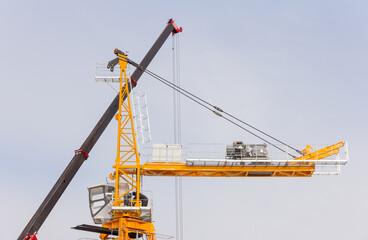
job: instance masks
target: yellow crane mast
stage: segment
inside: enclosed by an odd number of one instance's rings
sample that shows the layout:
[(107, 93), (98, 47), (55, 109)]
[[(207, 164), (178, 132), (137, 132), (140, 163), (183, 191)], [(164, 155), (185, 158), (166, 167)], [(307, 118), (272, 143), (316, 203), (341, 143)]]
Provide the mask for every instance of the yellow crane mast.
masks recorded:
[[(131, 100), (130, 96), (131, 84), (128, 80), (126, 71), (127, 63), (126, 54), (116, 49), (114, 53), (118, 55), (120, 68), (120, 77), (119, 108), (118, 113), (115, 117), (118, 122), (117, 155), (114, 166), (115, 170), (110, 176), (110, 180), (115, 180), (115, 186), (113, 208), (113, 220), (105, 223), (102, 226), (109, 229), (119, 229), (118, 239), (128, 239), (136, 233), (135, 237), (145, 234), (149, 240), (155, 239), (155, 230), (152, 222), (141, 221), (140, 182), (140, 174), (141, 170), (140, 157), (137, 148), (137, 142), (133, 119)], [(124, 197), (131, 192), (134, 192), (135, 197), (126, 204)], [(122, 182), (127, 183), (128, 189), (124, 190), (120, 187)], [(108, 239), (109, 234), (101, 234), (100, 239)], [(130, 174), (127, 169), (134, 172), (134, 174)], [(123, 102), (126, 96), (127, 101)]]

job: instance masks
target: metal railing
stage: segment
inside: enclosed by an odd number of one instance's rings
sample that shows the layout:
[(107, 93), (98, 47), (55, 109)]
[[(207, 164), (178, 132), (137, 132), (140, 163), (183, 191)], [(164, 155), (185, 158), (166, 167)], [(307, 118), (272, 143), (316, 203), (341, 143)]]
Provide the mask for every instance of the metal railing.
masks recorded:
[[(258, 154), (256, 150), (252, 155), (246, 152), (241, 152), (247, 150), (240, 150), (237, 156), (244, 156), (242, 157), (232, 157), (228, 155), (225, 148), (230, 145), (220, 143), (214, 144), (206, 144), (202, 143), (190, 144), (182, 148), (182, 163), (185, 163), (190, 166), (287, 166), (292, 164), (294, 166), (315, 166), (315, 170), (314, 175), (338, 175), (341, 171), (341, 166), (345, 165), (349, 162), (348, 150), (348, 146), (347, 142), (344, 142), (344, 146), (340, 149), (339, 153), (319, 160), (307, 159), (296, 160), (286, 153), (291, 150), (284, 147), (285, 152), (282, 152), (272, 146), (267, 145), (266, 153)], [(152, 148), (147, 148), (147, 146), (141, 156), (142, 162), (152, 162)], [(314, 149), (311, 152), (327, 147), (329, 145), (323, 144), (314, 144), (310, 146)], [(304, 149), (306, 145), (296, 145), (296, 149)], [(281, 147), (281, 145), (277, 145), (276, 146)]]
[(95, 74), (95, 81), (98, 82), (107, 82), (112, 83), (116, 82), (118, 83), (120, 82), (119, 77), (120, 79), (120, 66), (118, 65), (116, 65), (114, 71), (112, 72), (108, 69), (107, 68), (107, 63), (96, 63)]

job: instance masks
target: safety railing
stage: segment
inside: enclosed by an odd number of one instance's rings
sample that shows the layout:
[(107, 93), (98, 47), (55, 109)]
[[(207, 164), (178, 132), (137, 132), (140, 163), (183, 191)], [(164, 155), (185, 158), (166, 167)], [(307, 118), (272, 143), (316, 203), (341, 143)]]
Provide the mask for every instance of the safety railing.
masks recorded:
[[(325, 144), (316, 144), (310, 145), (311, 149), (309, 150), (312, 152), (316, 151), (316, 156), (311, 159), (295, 159), (303, 156), (293, 151), (280, 145), (275, 145), (285, 151), (283, 152), (273, 146), (267, 145), (264, 149), (262, 144), (244, 144), (252, 147), (249, 149), (238, 149), (236, 154), (226, 149), (232, 145), (219, 143), (217, 144), (205, 144), (201, 143), (193, 144), (189, 144), (185, 147), (182, 147), (181, 156), (182, 161), (175, 161), (178, 162), (184, 163), (189, 166), (290, 166), (314, 166), (315, 170), (314, 175), (338, 175), (341, 171), (341, 166), (345, 165), (349, 162), (348, 147), (348, 143), (344, 142), (344, 146), (340, 148), (338, 153), (327, 157), (320, 155), (317, 150), (329, 147)], [(152, 147), (145, 148), (141, 156), (142, 163), (147, 162), (165, 162), (165, 160), (156, 161), (154, 156), (152, 154)], [(305, 145), (292, 145), (297, 149), (301, 150), (305, 148)], [(321, 157), (325, 157), (322, 159), (317, 159)], [(173, 162), (168, 159), (168, 162)]]
[[(267, 146), (266, 152), (259, 154), (259, 151), (252, 152), (245, 149), (238, 149), (237, 154), (233, 154), (225, 149), (230, 145), (222, 144), (188, 144), (185, 156), (185, 164), (193, 166), (287, 166), (291, 165), (296, 166), (302, 166), (311, 165), (315, 166), (315, 175), (338, 175), (341, 171), (341, 166), (347, 164), (349, 160), (348, 151), (348, 145), (346, 141), (338, 153), (315, 161), (320, 157), (318, 151), (314, 159), (294, 159), (302, 156), (296, 153), (292, 153), (290, 149), (284, 148), (284, 153), (272, 146)], [(312, 147), (311, 152), (327, 147), (327, 145), (319, 144), (315, 144), (310, 146)], [(295, 146), (296, 149), (302, 149), (306, 146)], [(277, 146), (281, 148), (281, 146), (275, 145)]]
[(107, 63), (96, 63), (95, 74), (95, 81), (98, 82), (102, 82), (115, 83), (113, 82), (119, 83), (120, 73), (120, 67), (121, 66), (117, 65), (114, 67), (114, 71), (112, 73), (107, 67)]
[(160, 239), (165, 240), (174, 239), (174, 237), (172, 236), (162, 234), (156, 233), (155, 236), (156, 234), (156, 239)]
[[(155, 233), (155, 238), (159, 240), (167, 240), (174, 239), (174, 237), (172, 236), (167, 235), (163, 234)], [(77, 239), (79, 240), (97, 240), (99, 239), (95, 238), (82, 237), (82, 238)], [(145, 240), (148, 238), (144, 235), (141, 237)], [(140, 232), (137, 232), (137, 237), (139, 233)]]

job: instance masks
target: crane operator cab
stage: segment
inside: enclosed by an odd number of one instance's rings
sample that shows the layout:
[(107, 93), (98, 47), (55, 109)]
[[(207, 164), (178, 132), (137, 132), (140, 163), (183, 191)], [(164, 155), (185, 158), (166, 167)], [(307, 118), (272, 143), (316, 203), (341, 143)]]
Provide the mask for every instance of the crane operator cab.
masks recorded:
[[(113, 216), (113, 206), (114, 198), (115, 183), (103, 183), (88, 187), (89, 195), (89, 203), (91, 215), (93, 219), (95, 224), (102, 224), (111, 221)], [(141, 221), (152, 222), (152, 208), (148, 207), (149, 201), (147, 197), (144, 194), (140, 193), (140, 200), (142, 208), (141, 211)], [(136, 192), (130, 192), (124, 196), (124, 206), (128, 207), (133, 207), (132, 200), (136, 199)], [(119, 191), (124, 192), (128, 190), (128, 183), (120, 183)]]

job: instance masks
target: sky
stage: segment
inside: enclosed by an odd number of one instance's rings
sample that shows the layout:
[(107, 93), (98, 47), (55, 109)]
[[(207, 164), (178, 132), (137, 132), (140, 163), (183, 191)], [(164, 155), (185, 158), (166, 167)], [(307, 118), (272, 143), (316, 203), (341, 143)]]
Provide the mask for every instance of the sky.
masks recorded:
[[(368, 114), (366, 108), (367, 98), (368, 34), (368, 1), (233, 1), (92, 1), (18, 1), (0, 0), (0, 66), (1, 72), (0, 103), (1, 111), (0, 126), (1, 196), (2, 216), (0, 220), (1, 239), (16, 239), (82, 143), (116, 95), (108, 85), (94, 82), (95, 64), (114, 59), (113, 49), (118, 48), (129, 53), (130, 59), (139, 62), (165, 27), (168, 19), (173, 18), (183, 31), (180, 35), (180, 70), (181, 86), (289, 144), (333, 144), (343, 140), (349, 142), (350, 161), (339, 176), (315, 176), (311, 178), (183, 178), (184, 239), (219, 239), (230, 238), (259, 240), (318, 239), (368, 239), (366, 220), (368, 212), (367, 170), (368, 164), (365, 156)], [(97, 235), (70, 229), (79, 224), (93, 224), (88, 207), (88, 186), (103, 182), (111, 171), (115, 156), (117, 123), (112, 121), (67, 189), (39, 231), (39, 239), (98, 239)], [(231, 143), (236, 140), (252, 143), (262, 142), (185, 99), (181, 99), (182, 143)], [(153, 143), (170, 143), (174, 142), (172, 91), (148, 76), (143, 74), (137, 89), (147, 94)], [(175, 236), (174, 178), (144, 177), (144, 189), (153, 193), (155, 229), (157, 233)], [(148, 68), (167, 79), (172, 79), (172, 40), (170, 36)]]

